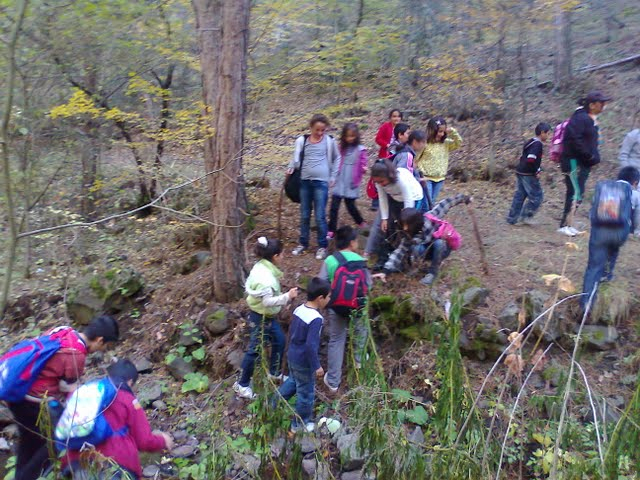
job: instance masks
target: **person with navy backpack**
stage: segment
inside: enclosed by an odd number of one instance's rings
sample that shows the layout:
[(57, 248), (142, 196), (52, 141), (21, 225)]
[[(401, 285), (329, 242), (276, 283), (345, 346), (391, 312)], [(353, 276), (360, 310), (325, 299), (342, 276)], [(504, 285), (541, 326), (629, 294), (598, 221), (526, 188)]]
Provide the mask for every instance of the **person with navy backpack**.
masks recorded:
[(44, 403), (50, 412), (52, 425), (56, 422), (61, 409), (60, 403), (66, 396), (77, 388), (77, 382), (83, 373), (87, 354), (104, 350), (110, 342), (116, 342), (120, 336), (117, 322), (111, 316), (99, 316), (80, 332), (68, 327), (56, 327), (40, 337), (20, 342), (0, 358), (0, 400), (6, 401), (18, 425), (19, 435), (15, 475), (15, 479), (26, 480), (37, 479), (48, 463), (47, 435), (41, 430), (38, 420)]
[(328, 312), (328, 328), (329, 334), (328, 355), (328, 367), (324, 378), (324, 382), (331, 392), (337, 392), (341, 382), (342, 370), (347, 334), (350, 322), (353, 318), (355, 335), (355, 361), (360, 362), (362, 353), (367, 337), (367, 329), (359, 310), (365, 306), (366, 296), (373, 277), (366, 266), (366, 260), (357, 253), (358, 245), (358, 235), (356, 230), (350, 226), (342, 226), (336, 232), (335, 243), (338, 251), (326, 258), (320, 270), (319, 277), (328, 280), (331, 284), (331, 300)]
[[(56, 429), (56, 440), (64, 451), (62, 458), (64, 469), (71, 476), (84, 469), (83, 462), (88, 459), (91, 464), (86, 470), (92, 471), (104, 469), (111, 475), (110, 479), (139, 479), (142, 475), (142, 468), (138, 452), (155, 452), (172, 449), (174, 444), (172, 437), (166, 433), (152, 431), (145, 413), (132, 389), (138, 378), (138, 373), (134, 364), (128, 359), (121, 359), (107, 368), (107, 376), (81, 386), (70, 399)], [(111, 460), (117, 467), (109, 466), (105, 467), (91, 461), (91, 457)], [(93, 424), (83, 418), (88, 414)]]
[(584, 276), (583, 295), (581, 299), (581, 306), (584, 312), (593, 292), (593, 303), (596, 298), (595, 292), (599, 284), (613, 279), (613, 273), (620, 248), (626, 242), (632, 227), (632, 189), (636, 189), (640, 181), (640, 170), (629, 166), (621, 169), (618, 176), (618, 180), (607, 180), (598, 182), (596, 189), (590, 214), (591, 228), (589, 243), (589, 255), (587, 267)]

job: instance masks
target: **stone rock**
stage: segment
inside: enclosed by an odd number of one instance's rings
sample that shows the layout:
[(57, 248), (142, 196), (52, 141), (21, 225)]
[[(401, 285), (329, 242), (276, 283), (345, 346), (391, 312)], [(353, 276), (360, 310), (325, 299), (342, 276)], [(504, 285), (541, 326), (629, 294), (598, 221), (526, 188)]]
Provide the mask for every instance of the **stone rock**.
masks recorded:
[[(490, 318), (480, 316), (475, 324), (471, 323), (467, 328), (468, 332), (464, 341), (459, 344), (462, 352), (468, 355), (477, 357), (480, 361), (488, 358), (493, 359), (497, 358), (504, 350), (504, 346), (508, 343), (506, 334), (498, 328)], [(463, 321), (468, 322), (472, 321), (468, 315)]]
[(188, 434), (186, 430), (179, 430), (175, 432), (174, 431), (173, 436), (174, 440), (179, 441), (181, 441), (187, 438)]
[(285, 439), (281, 437), (282, 438), (277, 438), (272, 444), (270, 448), (271, 454), (274, 457), (280, 457), (285, 447)]
[(10, 451), (11, 449), (11, 448), (8, 442), (5, 438), (0, 438), (0, 451)]
[(13, 424), (6, 426), (2, 431), (3, 436), (7, 437), (5, 438), (15, 439), (18, 437), (19, 431), (18, 427), (16, 424)]
[(340, 436), (337, 442), (337, 447), (340, 454), (341, 463), (343, 471), (350, 471), (359, 469), (364, 465), (365, 459), (365, 452), (360, 452), (357, 447), (358, 435), (354, 433)]
[(204, 338), (201, 329), (197, 326), (193, 326), (193, 325), (186, 328), (181, 328), (180, 336), (178, 341), (179, 345), (187, 347), (193, 346), (197, 344), (201, 344), (204, 340)]
[(488, 289), (480, 287), (472, 287), (465, 290), (462, 295), (462, 310), (464, 314), (468, 313), (478, 306), (484, 305), (490, 293)]
[(160, 474), (161, 470), (159, 466), (155, 465), (147, 465), (149, 466), (145, 466), (142, 473), (143, 477), (147, 478), (151, 478), (155, 477)]
[(300, 441), (301, 451), (303, 455), (309, 454), (314, 452), (320, 448), (319, 442), (312, 437), (308, 436), (303, 436)]
[(182, 446), (175, 448), (171, 452), (171, 456), (179, 458), (188, 458), (192, 456), (196, 453), (196, 447), (191, 445), (182, 445)]
[(257, 477), (257, 476), (261, 463), (260, 459), (250, 454), (244, 454), (239, 456), (234, 468), (238, 471), (244, 471), (248, 473), (251, 477)]
[(542, 314), (545, 310), (545, 304), (551, 297), (545, 292), (537, 290), (531, 290), (520, 296), (516, 299), (516, 303), (520, 306), (523, 302), (526, 313), (527, 323), (529, 323)]
[(223, 334), (231, 328), (232, 324), (229, 318), (228, 311), (224, 308), (216, 308), (209, 311), (205, 311), (203, 322), (204, 327), (210, 334), (215, 336)]
[(199, 268), (208, 264), (211, 262), (211, 253), (208, 251), (199, 251), (195, 253), (185, 262), (182, 265), (178, 264), (174, 270), (178, 273), (185, 275), (189, 274), (195, 271)]
[(192, 365), (184, 360), (185, 359), (177, 355), (168, 365), (168, 369), (171, 375), (177, 380), (184, 380), (186, 375), (195, 371)]
[(413, 431), (408, 437), (408, 441), (417, 445), (421, 446), (425, 444), (425, 438), (424, 434), (419, 426), (416, 426), (416, 427)]
[(72, 288), (67, 301), (67, 310), (72, 319), (82, 325), (86, 325), (97, 315), (103, 313), (115, 313), (123, 311), (131, 305), (134, 296), (143, 289), (144, 283), (141, 275), (136, 271), (128, 267), (121, 268), (115, 267), (109, 270), (81, 279), (79, 288)]
[(304, 458), (302, 461), (302, 468), (308, 478), (314, 478), (317, 470), (317, 461), (314, 455), (310, 458)]
[(0, 426), (2, 426), (10, 424), (14, 422), (13, 416), (11, 412), (7, 406), (3, 403), (1, 404), (0, 405)]
[(244, 351), (237, 349), (230, 352), (227, 356), (227, 361), (235, 370), (239, 370), (241, 368), (242, 362), (244, 355)]
[(157, 410), (159, 411), (163, 411), (167, 410), (167, 405), (161, 400), (154, 400), (156, 401), (152, 402), (152, 407)]
[(343, 472), (340, 477), (341, 480), (362, 480), (365, 478), (364, 473), (362, 470), (353, 470), (355, 471), (351, 471)]
[(541, 318), (532, 328), (532, 332), (537, 338), (544, 333), (543, 338), (545, 342), (553, 342), (559, 339), (565, 332), (565, 328), (570, 324), (560, 312), (556, 311), (547, 324), (547, 317)]
[(162, 397), (162, 387), (160, 383), (156, 382), (148, 382), (148, 383), (137, 385), (137, 398), (141, 405), (146, 408), (154, 402)]
[(136, 366), (137, 372), (141, 374), (150, 373), (153, 369), (153, 365), (151, 361), (146, 358), (143, 357), (138, 359), (134, 361), (134, 365)]
[(582, 332), (583, 341), (586, 341), (587, 345), (592, 348), (598, 350), (609, 350), (615, 348), (618, 337), (618, 333), (616, 328), (612, 326), (588, 325), (584, 325)]
[(502, 312), (498, 315), (498, 320), (501, 327), (509, 330), (510, 332), (519, 330), (519, 323), (518, 316), (520, 311), (520, 307), (513, 301), (503, 308)]

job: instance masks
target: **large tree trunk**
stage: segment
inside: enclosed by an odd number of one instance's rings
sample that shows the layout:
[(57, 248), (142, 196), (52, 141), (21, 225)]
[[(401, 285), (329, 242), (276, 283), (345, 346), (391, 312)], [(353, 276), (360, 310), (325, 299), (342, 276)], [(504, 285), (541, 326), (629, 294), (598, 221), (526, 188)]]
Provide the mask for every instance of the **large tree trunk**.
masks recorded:
[(572, 76), (572, 60), (571, 37), (571, 11), (566, 7), (558, 4), (557, 8), (555, 21), (556, 25), (556, 51), (554, 61), (554, 84), (556, 90), (563, 91), (569, 87)]
[(207, 108), (206, 117), (213, 134), (207, 137), (204, 144), (205, 167), (207, 172), (214, 172), (208, 177), (212, 201), (211, 247), (213, 266), (213, 291), (215, 300), (221, 302), (232, 301), (242, 296), (245, 258), (243, 244), (243, 227), (246, 209), (246, 198), (244, 194), (244, 182), (241, 170), (246, 92), (246, 56), (248, 39), (250, 0), (192, 0), (196, 16), (196, 21), (199, 37), (204, 102)]

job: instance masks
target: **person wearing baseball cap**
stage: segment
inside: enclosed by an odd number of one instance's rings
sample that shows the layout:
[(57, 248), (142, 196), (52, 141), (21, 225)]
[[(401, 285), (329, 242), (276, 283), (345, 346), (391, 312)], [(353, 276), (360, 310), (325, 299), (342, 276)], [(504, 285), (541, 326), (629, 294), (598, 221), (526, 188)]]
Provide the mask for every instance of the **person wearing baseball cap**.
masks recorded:
[(591, 91), (579, 102), (580, 107), (573, 113), (566, 127), (563, 138), (563, 150), (560, 165), (565, 177), (566, 192), (564, 209), (561, 221), (559, 232), (569, 236), (574, 236), (580, 233), (573, 225), (575, 211), (582, 201), (584, 195), (586, 183), (592, 167), (600, 163), (600, 155), (598, 149), (598, 129), (596, 118), (604, 109), (607, 102), (613, 99), (600, 91)]

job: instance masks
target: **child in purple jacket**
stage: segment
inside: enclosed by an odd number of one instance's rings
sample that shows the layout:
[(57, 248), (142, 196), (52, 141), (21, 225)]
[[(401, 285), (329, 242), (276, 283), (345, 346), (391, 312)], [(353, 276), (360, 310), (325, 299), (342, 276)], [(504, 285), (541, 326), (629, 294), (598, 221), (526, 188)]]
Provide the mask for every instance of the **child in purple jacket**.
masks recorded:
[(341, 201), (344, 199), (347, 209), (358, 227), (364, 226), (364, 220), (357, 208), (355, 201), (359, 196), (360, 184), (367, 167), (367, 152), (365, 147), (361, 144), (360, 133), (356, 123), (346, 123), (342, 130), (340, 144), (341, 161), (335, 184), (333, 188), (327, 237), (332, 239), (337, 228), (338, 216)]

